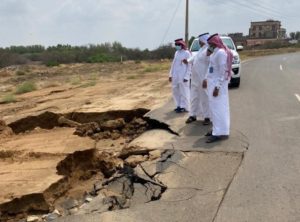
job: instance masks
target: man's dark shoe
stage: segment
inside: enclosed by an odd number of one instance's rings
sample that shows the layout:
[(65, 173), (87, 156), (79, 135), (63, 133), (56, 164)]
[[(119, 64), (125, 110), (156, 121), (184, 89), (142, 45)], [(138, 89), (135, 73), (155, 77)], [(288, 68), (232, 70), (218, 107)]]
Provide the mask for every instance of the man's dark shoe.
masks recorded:
[(173, 110), (176, 112), (180, 110), (182, 108), (178, 107)]
[(175, 112), (177, 113), (181, 113), (186, 112), (188, 111), (184, 108), (180, 108), (180, 109)]
[(213, 135), (209, 137), (206, 141), (206, 143), (211, 143), (219, 141), (222, 139), (221, 136), (213, 136)]
[(197, 120), (195, 116), (190, 116), (186, 121), (187, 124), (193, 122)]
[(205, 136), (209, 137), (207, 136), (212, 136), (212, 131), (213, 130), (209, 131), (205, 134)]
[(207, 140), (206, 143), (211, 143), (216, 142), (221, 140), (225, 140), (229, 138), (229, 136), (227, 135), (213, 136), (214, 135), (210, 136)]
[(203, 122), (203, 125), (209, 125), (211, 122), (209, 118), (205, 118)]

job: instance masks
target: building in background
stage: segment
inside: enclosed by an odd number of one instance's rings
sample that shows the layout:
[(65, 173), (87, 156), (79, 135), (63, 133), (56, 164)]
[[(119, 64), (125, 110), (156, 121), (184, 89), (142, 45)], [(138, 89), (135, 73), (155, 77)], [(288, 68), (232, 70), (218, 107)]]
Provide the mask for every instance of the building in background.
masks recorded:
[(251, 25), (249, 29), (249, 36), (247, 40), (247, 44), (248, 46), (261, 45), (270, 42), (286, 39), (286, 29), (281, 27), (281, 22), (276, 20), (267, 20), (265, 21), (251, 22)]
[(246, 44), (247, 36), (244, 36), (243, 33), (239, 33), (239, 32), (237, 33), (229, 33), (228, 36), (231, 37), (235, 44), (236, 45), (240, 45), (245, 46)]

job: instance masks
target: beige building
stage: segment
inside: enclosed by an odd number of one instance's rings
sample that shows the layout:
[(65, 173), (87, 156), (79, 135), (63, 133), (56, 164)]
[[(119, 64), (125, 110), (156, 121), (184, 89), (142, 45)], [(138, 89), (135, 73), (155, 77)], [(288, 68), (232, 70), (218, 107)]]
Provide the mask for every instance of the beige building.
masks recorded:
[(272, 20), (269, 20), (265, 21), (251, 22), (251, 26), (249, 30), (249, 38), (252, 39), (284, 39), (286, 35), (286, 30), (283, 28), (281, 28), (281, 22), (279, 21)]

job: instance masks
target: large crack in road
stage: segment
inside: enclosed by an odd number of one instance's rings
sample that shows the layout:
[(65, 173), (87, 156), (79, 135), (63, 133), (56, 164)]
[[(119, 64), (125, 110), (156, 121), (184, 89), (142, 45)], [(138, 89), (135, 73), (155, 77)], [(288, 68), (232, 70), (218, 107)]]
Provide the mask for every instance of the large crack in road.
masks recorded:
[[(62, 177), (41, 193), (35, 193), (19, 197), (0, 205), (1, 222), (8, 221), (14, 222), (31, 215), (38, 215), (37, 220), (43, 218), (43, 221), (91, 221), (86, 218), (100, 217), (99, 221), (149, 221), (146, 217), (157, 217), (157, 221), (164, 217), (159, 211), (172, 214), (171, 218), (180, 217), (187, 213), (182, 211), (189, 205), (193, 206), (197, 203), (210, 205), (210, 209), (200, 209), (199, 213), (205, 215), (209, 215), (205, 221), (213, 221), (216, 216), (228, 189), (242, 162), (244, 153), (248, 146), (244, 138), (240, 139), (241, 145), (245, 149), (241, 152), (234, 149), (231, 151), (186, 149), (182, 145), (191, 146), (185, 142), (186, 138), (181, 136), (162, 121), (158, 121), (149, 117), (142, 117), (148, 110), (139, 109), (131, 111), (113, 111), (105, 113), (80, 113), (58, 114), (47, 112), (37, 116), (28, 117), (8, 125), (16, 135), (33, 131), (38, 127), (46, 129), (54, 129), (58, 127), (70, 127), (75, 129), (74, 134), (83, 137), (90, 137), (95, 141), (95, 145), (89, 149), (81, 150), (66, 154), (58, 154), (64, 156), (57, 165), (57, 174)], [(168, 142), (162, 141), (164, 145), (157, 147), (138, 146), (133, 143), (142, 134), (147, 136), (147, 132), (154, 131), (161, 128), (175, 137)], [(102, 150), (97, 147), (97, 142), (107, 139), (115, 140), (121, 137), (125, 139), (121, 149), (117, 151), (112, 148)], [(13, 153), (2, 151), (2, 156), (18, 159), (29, 154)], [(156, 216), (145, 213), (150, 211), (158, 212)], [(80, 186), (85, 186), (79, 192), (75, 190)], [(193, 219), (186, 220), (195, 222), (199, 214)], [(163, 221), (175, 221), (165, 217)], [(152, 141), (156, 136), (149, 134)], [(41, 156), (48, 156), (42, 152)], [(180, 221), (186, 221), (183, 217)]]

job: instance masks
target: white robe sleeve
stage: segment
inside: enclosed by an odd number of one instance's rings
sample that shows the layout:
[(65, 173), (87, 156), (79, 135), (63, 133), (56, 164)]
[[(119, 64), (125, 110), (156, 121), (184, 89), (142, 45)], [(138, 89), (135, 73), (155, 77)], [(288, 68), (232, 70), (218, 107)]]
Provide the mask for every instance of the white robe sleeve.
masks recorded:
[(177, 55), (177, 53), (176, 51), (171, 65), (171, 66), (169, 74), (169, 77), (172, 77), (173, 75), (173, 71), (174, 67), (175, 59)]
[(219, 65), (220, 77), (218, 78), (217, 85), (215, 86), (220, 87), (223, 85), (223, 84), (226, 78), (227, 72), (226, 73), (227, 67), (227, 55), (225, 51), (221, 51), (223, 52), (221, 54), (219, 51), (217, 60)]
[[(184, 77), (185, 80), (189, 80), (191, 78), (192, 64), (189, 62), (187, 65), (187, 69), (185, 74)], [(186, 59), (189, 60), (191, 57), (192, 59), (192, 57), (189, 51), (187, 51), (187, 53), (186, 57), (187, 55)]]

